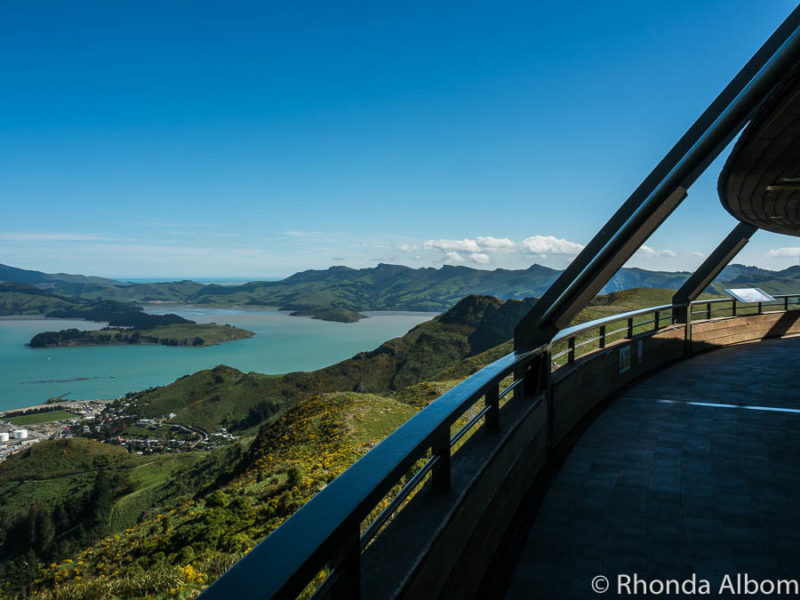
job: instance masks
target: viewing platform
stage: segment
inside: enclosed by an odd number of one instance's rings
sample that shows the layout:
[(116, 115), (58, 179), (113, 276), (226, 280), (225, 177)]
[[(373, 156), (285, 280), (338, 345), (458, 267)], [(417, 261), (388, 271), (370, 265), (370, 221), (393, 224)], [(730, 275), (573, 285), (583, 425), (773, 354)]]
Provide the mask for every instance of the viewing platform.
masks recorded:
[[(729, 297), (701, 298), (758, 228), (800, 236), (800, 128), (796, 110), (800, 89), (800, 8), (796, 8), (723, 90), (516, 325), (513, 352), (484, 367), (425, 407), (329, 484), (204, 592), (203, 599), (284, 599), (455, 600), (495, 598), (574, 598), (615, 597), (620, 574), (658, 580), (709, 579), (709, 594), (719, 594), (722, 577), (749, 576), (761, 580), (800, 578), (800, 395), (797, 384), (800, 347), (800, 293), (768, 295), (741, 280), (741, 289), (725, 290)], [(718, 182), (719, 198), (738, 223), (673, 295), (670, 303), (574, 324), (596, 295), (684, 200), (695, 181), (741, 132)], [(638, 598), (665, 591), (633, 589)]]
[(725, 574), (745, 573), (756, 579), (798, 578), (800, 569), (800, 390), (796, 378), (800, 375), (800, 337), (729, 347), (675, 364), (620, 392), (581, 436), (558, 471), (537, 512), (518, 560), (506, 599), (586, 598), (592, 596), (591, 580), (601, 574), (613, 582), (619, 574), (637, 575), (647, 579), (686, 579), (695, 574), (717, 590)]

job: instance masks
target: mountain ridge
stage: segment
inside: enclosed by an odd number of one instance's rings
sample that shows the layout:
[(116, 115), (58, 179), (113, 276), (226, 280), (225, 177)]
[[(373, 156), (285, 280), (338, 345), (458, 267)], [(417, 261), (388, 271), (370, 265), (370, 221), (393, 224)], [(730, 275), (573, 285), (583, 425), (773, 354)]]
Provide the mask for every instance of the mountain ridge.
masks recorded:
[[(402, 310), (442, 312), (456, 305), (459, 300), (469, 295), (487, 295), (507, 300), (541, 296), (562, 271), (536, 264), (519, 270), (502, 269), (486, 270), (463, 266), (423, 267), (419, 268), (381, 263), (374, 267), (358, 269), (342, 266), (301, 271), (279, 281), (255, 281), (233, 286), (200, 283), (187, 280), (177, 282), (133, 283), (79, 275), (49, 274), (0, 265), (0, 281), (33, 286), (64, 298), (142, 303), (185, 303), (226, 307), (240, 305), (271, 306), (297, 314), (334, 321), (351, 322), (363, 317), (363, 311)], [(720, 276), (706, 291), (720, 294), (724, 288), (739, 285), (758, 286), (770, 293), (795, 292), (800, 282), (800, 267), (795, 266), (779, 271), (775, 271), (737, 264), (726, 266)], [(676, 289), (691, 275), (688, 271), (655, 271), (627, 267), (620, 270), (599, 293), (606, 294), (633, 288), (653, 288)]]

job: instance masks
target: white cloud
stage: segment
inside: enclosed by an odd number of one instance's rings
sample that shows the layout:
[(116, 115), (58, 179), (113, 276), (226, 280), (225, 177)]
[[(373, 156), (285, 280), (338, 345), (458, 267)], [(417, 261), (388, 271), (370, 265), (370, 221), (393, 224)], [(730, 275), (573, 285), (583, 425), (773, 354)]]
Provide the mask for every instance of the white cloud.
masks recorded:
[(676, 253), (671, 250), (656, 250), (646, 245), (642, 245), (636, 253), (640, 257), (648, 258), (661, 257), (675, 257)]
[(705, 253), (698, 251), (694, 251), (690, 254), (694, 257), (701, 258), (705, 258), (707, 255)]
[(576, 255), (583, 249), (583, 245), (563, 239), (552, 236), (535, 235), (524, 239), (520, 244), (521, 248), (528, 253), (541, 256), (548, 255)]
[[(552, 236), (535, 235), (518, 242), (507, 238), (497, 238), (490, 236), (480, 236), (475, 239), (468, 238), (462, 239), (441, 239), (427, 240), (422, 244), (422, 248), (428, 250), (439, 250), (445, 253), (454, 252), (465, 252), (470, 253), (470, 258), (480, 264), (487, 264), (491, 259), (490, 255), (494, 253), (514, 253), (522, 255), (529, 254), (540, 256), (555, 255), (575, 255), (584, 247), (580, 244)], [(399, 246), (400, 251), (411, 252), (419, 249), (418, 245), (404, 243)]]
[(480, 236), (477, 238), (477, 242), (483, 249), (514, 249), (517, 245), (515, 242), (507, 238), (497, 238), (490, 236)]
[(441, 252), (439, 259), (448, 264), (464, 264), (468, 260), (477, 265), (488, 265), (494, 262), (506, 263), (510, 261), (524, 264), (533, 256), (540, 258), (552, 256), (574, 256), (583, 249), (581, 244), (552, 236), (535, 235), (520, 241), (490, 236), (479, 236), (475, 238), (453, 239), (431, 239), (420, 243), (401, 242), (397, 247), (401, 252), (437, 251)]
[(444, 260), (445, 264), (455, 265), (464, 264), (465, 260), (458, 252), (454, 251), (450, 251), (445, 254)]
[(780, 257), (796, 257), (800, 256), (800, 247), (785, 247), (783, 248), (773, 249), (769, 251), (769, 256)]
[(424, 243), (424, 247), (427, 249), (438, 249), (446, 252), (451, 251), (479, 252), (481, 248), (476, 240), (470, 239), (456, 240), (440, 239), (438, 240), (429, 240)]

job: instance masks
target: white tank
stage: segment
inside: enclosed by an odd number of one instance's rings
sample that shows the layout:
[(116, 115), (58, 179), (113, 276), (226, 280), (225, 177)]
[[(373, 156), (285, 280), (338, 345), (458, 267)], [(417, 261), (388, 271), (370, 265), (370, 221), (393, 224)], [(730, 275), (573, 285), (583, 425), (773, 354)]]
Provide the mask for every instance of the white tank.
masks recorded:
[(7, 432), (0, 432), (0, 443), (9, 441), (9, 433)]
[(14, 439), (26, 439), (28, 436), (28, 431), (24, 429), (14, 430), (13, 435)]

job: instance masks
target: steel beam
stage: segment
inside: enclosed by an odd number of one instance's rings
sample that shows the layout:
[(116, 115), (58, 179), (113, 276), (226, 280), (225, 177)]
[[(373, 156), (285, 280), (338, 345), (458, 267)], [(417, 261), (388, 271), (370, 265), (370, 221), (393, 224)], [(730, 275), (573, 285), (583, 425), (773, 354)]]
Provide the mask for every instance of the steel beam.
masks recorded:
[[(758, 228), (753, 225), (745, 223), (739, 223), (686, 281), (674, 295), (672, 299), (673, 305), (685, 305), (695, 300), (713, 281), (747, 243)], [(685, 306), (673, 309), (673, 315), (676, 322), (686, 324), (688, 308)]]
[(627, 229), (634, 229), (629, 234), (612, 242), (609, 249), (588, 266), (581, 276), (572, 281), (569, 292), (548, 305), (543, 302), (544, 296), (523, 319), (515, 330), (515, 346), (517, 350), (549, 342), (558, 331), (567, 327), (571, 321), (605, 285), (610, 279), (672, 212), (686, 196), (686, 190), (680, 186), (662, 202), (656, 205), (651, 204), (647, 210), (640, 211)]
[[(800, 8), (798, 6), (712, 103), (553, 284), (515, 329), (515, 350), (524, 350), (546, 343), (591, 299), (589, 290), (602, 288), (614, 273), (612, 266), (620, 267), (633, 252), (628, 252), (634, 237), (642, 244), (654, 229), (647, 224), (657, 219), (656, 228), (681, 201), (675, 198), (686, 190), (749, 120), (771, 90), (800, 58)], [(654, 215), (665, 211), (665, 216), (659, 220)]]

